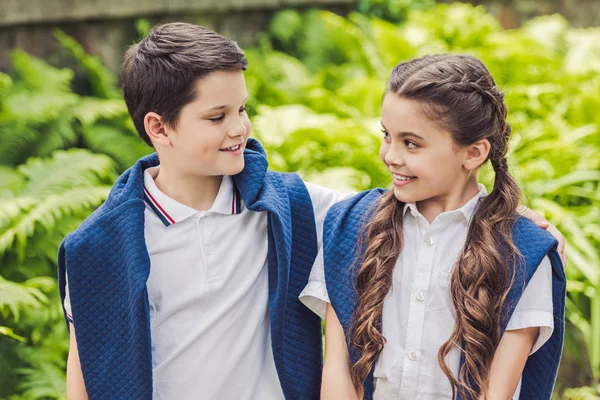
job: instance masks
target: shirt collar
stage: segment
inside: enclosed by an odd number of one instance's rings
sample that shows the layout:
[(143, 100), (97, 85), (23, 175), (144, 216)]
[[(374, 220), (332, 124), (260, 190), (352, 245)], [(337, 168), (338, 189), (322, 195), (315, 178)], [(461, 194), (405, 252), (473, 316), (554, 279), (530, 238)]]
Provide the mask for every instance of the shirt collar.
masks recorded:
[[(487, 191), (484, 185), (478, 183), (479, 192), (471, 199), (460, 208), (455, 210), (445, 212), (439, 215), (438, 217), (452, 216), (461, 215), (469, 222), (480, 199), (487, 195)], [(405, 215), (408, 210), (411, 214), (416, 217), (421, 215), (415, 203), (406, 203), (403, 211)]]
[[(159, 218), (165, 226), (173, 225), (201, 212), (197, 210), (179, 202), (163, 193), (156, 185), (154, 179), (158, 174), (160, 166), (149, 168), (144, 171), (144, 197), (146, 202)], [(241, 197), (234, 184), (233, 180), (230, 176), (224, 175), (217, 196), (211, 208), (205, 212), (211, 212), (229, 215), (237, 214), (241, 213)]]

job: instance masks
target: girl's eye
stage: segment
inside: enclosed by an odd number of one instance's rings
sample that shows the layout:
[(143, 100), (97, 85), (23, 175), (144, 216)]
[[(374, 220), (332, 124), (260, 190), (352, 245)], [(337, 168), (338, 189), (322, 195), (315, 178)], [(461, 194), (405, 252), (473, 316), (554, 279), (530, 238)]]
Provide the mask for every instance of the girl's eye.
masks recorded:
[(407, 148), (411, 149), (415, 149), (419, 147), (417, 144), (410, 140), (405, 140), (405, 144)]
[(218, 122), (222, 122), (220, 121), (224, 120), (225, 116), (226, 115), (222, 114), (221, 115), (217, 117), (209, 118), (210, 121), (217, 123)]
[(246, 112), (248, 109), (246, 106), (244, 106), (240, 108), (239, 112), (242, 113)]
[(385, 140), (389, 140), (390, 139), (390, 135), (389, 134), (386, 130), (382, 129), (381, 130), (382, 134), (383, 132), (383, 136)]

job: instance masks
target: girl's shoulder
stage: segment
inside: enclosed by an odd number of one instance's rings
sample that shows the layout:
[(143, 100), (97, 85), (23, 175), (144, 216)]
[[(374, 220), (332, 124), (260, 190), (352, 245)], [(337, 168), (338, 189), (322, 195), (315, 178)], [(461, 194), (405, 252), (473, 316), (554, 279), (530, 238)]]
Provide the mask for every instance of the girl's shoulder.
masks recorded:
[(353, 221), (358, 222), (362, 221), (370, 216), (376, 209), (383, 194), (387, 192), (387, 189), (377, 188), (357, 193), (351, 197), (337, 203), (330, 208), (325, 221), (326, 226), (330, 227), (333, 225), (352, 223)]
[(323, 245), (324, 263), (326, 272), (336, 271), (341, 274), (348, 272), (346, 266), (352, 264), (357, 255), (359, 238), (364, 227), (377, 207), (382, 196), (386, 191), (383, 189), (374, 189), (358, 193), (355, 195), (332, 206), (329, 211), (325, 219), (323, 231)]
[(548, 250), (558, 243), (556, 239), (546, 230), (538, 226), (531, 220), (522, 216), (518, 216), (513, 226), (512, 232), (513, 240), (518, 247), (528, 251), (537, 248), (544, 248)]
[(527, 218), (519, 216), (514, 223), (512, 231), (512, 239), (520, 254), (520, 262), (524, 264), (528, 275), (531, 276), (545, 256), (549, 256), (553, 266), (553, 270), (560, 276), (564, 276), (564, 271), (560, 258), (556, 249), (558, 242), (549, 232), (539, 227), (533, 222)]

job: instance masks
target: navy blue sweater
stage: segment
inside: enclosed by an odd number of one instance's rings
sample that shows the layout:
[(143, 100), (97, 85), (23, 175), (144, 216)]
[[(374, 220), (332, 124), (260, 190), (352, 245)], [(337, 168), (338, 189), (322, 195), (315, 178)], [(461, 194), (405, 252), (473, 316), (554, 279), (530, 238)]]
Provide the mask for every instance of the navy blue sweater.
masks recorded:
[[(523, 371), (520, 398), (540, 400), (550, 399), (555, 381), (563, 346), (566, 281), (561, 261), (556, 249), (557, 242), (549, 233), (538, 227), (528, 219), (519, 217), (513, 228), (513, 241), (523, 257), (517, 266), (516, 275), (502, 313), (501, 330), (504, 331), (523, 291), (544, 257), (548, 254), (553, 270), (552, 286), (554, 321), (554, 331), (549, 340), (529, 358)], [(359, 257), (357, 243), (362, 228), (372, 215), (384, 191), (379, 188), (361, 193), (332, 207), (325, 220), (323, 237), (325, 278), (331, 303), (347, 336), (357, 300), (354, 284), (359, 265), (356, 261)], [(365, 383), (365, 399), (371, 399), (373, 392), (373, 369)], [(358, 355), (351, 350), (350, 357), (352, 362), (357, 360)]]
[[(117, 180), (106, 202), (84, 221), (78, 229), (66, 237), (59, 250), (59, 287), (63, 301), (65, 294), (65, 274), (68, 270), (70, 297), (82, 370), (89, 399), (152, 399), (151, 335), (148, 298), (146, 284), (150, 269), (150, 260), (144, 238), (144, 221), (143, 170), (158, 165), (158, 157), (154, 154), (140, 160)], [(318, 399), (321, 380), (322, 352), (320, 319), (299, 302), (298, 296), (307, 282), (318, 249), (313, 208), (306, 186), (296, 174), (286, 174), (269, 171), (265, 152), (257, 141), (250, 139), (245, 150), (245, 168), (234, 180), (247, 208), (268, 214), (268, 270), (269, 306), (273, 352), (277, 371), (286, 399)]]

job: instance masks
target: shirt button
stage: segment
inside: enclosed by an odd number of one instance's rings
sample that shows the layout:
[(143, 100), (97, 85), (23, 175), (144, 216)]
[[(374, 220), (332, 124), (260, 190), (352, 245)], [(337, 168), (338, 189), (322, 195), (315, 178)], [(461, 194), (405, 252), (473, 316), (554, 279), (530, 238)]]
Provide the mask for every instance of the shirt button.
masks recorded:
[(425, 296), (423, 292), (418, 292), (415, 297), (417, 301), (422, 302), (425, 300)]
[(425, 242), (428, 246), (432, 246), (434, 243), (434, 241), (432, 237), (428, 236), (425, 238)]
[(415, 361), (417, 358), (417, 353), (413, 351), (411, 351), (408, 356), (408, 357), (411, 361)]

